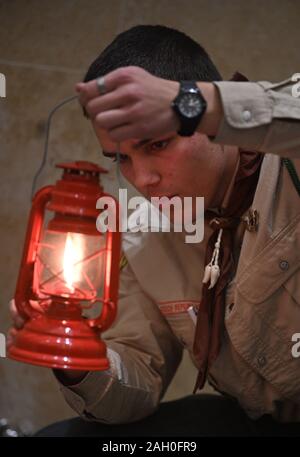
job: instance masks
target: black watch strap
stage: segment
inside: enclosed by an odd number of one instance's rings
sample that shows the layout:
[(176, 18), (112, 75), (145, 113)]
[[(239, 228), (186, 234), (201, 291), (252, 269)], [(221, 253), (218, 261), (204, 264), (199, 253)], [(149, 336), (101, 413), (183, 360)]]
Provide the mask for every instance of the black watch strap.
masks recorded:
[(191, 91), (195, 91), (196, 93), (200, 93), (200, 91), (195, 81), (180, 81), (180, 92), (185, 92), (190, 93)]
[[(180, 128), (177, 133), (181, 136), (192, 136), (195, 132), (200, 121), (202, 116), (206, 109), (206, 102), (202, 94), (195, 81), (180, 81), (180, 86), (179, 93), (173, 103), (173, 107), (179, 117), (180, 121)], [(186, 93), (194, 93), (201, 97), (201, 101), (203, 106), (203, 111), (197, 116), (193, 118), (189, 118), (182, 115), (182, 114), (176, 105), (176, 101)]]

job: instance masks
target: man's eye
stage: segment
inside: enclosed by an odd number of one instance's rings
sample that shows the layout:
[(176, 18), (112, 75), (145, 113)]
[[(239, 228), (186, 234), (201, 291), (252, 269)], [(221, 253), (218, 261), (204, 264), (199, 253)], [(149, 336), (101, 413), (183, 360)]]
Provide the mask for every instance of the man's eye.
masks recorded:
[(150, 148), (152, 151), (156, 151), (161, 150), (165, 148), (166, 148), (169, 143), (169, 140), (160, 140), (162, 141), (157, 141), (153, 143), (150, 144)]
[(113, 162), (117, 162), (119, 161), (120, 163), (124, 163), (128, 158), (128, 156), (124, 154), (118, 154), (119, 158), (119, 160), (116, 154), (113, 158)]

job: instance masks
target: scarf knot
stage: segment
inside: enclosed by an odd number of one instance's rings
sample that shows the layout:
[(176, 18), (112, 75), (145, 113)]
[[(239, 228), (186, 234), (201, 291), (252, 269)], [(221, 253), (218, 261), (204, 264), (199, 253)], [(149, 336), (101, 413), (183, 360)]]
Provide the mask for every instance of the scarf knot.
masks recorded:
[(214, 218), (210, 220), (209, 224), (211, 228), (215, 231), (215, 230), (224, 229), (231, 229), (237, 227), (240, 221), (240, 217), (214, 217)]

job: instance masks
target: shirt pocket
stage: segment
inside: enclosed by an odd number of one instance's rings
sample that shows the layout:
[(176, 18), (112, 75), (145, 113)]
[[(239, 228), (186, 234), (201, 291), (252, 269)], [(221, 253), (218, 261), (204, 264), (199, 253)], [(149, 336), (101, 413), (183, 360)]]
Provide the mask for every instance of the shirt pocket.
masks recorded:
[(295, 274), (286, 281), (283, 285), (284, 287), (298, 305), (300, 306), (300, 267)]
[(236, 286), (239, 293), (251, 303), (262, 303), (278, 290), (284, 284), (288, 291), (299, 301), (299, 280), (300, 258), (300, 214), (286, 227), (277, 234), (258, 255), (255, 256), (248, 267), (236, 281)]

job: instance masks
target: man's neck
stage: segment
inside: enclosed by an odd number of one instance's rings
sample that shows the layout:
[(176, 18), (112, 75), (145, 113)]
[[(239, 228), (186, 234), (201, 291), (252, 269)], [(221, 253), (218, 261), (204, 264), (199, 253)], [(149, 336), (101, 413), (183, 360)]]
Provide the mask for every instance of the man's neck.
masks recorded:
[(224, 152), (227, 156), (222, 174), (219, 182), (220, 182), (212, 203), (210, 209), (214, 208), (219, 210), (227, 206), (227, 202), (233, 186), (236, 174), (238, 170), (239, 162), (240, 157), (238, 148), (231, 146), (224, 146)]

